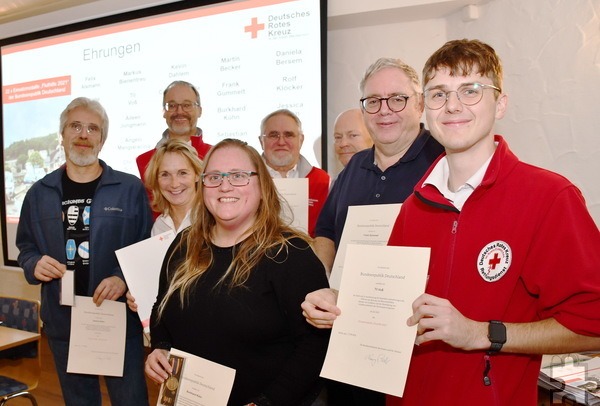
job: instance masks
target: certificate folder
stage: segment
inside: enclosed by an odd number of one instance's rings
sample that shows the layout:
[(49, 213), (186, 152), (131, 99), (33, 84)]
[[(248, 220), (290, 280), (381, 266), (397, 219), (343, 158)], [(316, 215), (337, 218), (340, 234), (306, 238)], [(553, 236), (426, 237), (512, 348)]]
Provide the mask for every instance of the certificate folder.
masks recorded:
[(327, 353), (321, 373), (322, 377), (401, 397), (403, 393), (413, 348), (417, 327), (406, 326), (406, 321), (412, 314), (412, 303), (425, 289), (430, 253), (430, 248), (351, 245), (347, 247), (337, 305), (343, 311), (334, 323)]
[(152, 309), (158, 293), (158, 285), (161, 267), (166, 253), (176, 235), (173, 231), (168, 231), (115, 251), (118, 260), (120, 265), (130, 292), (134, 298), (138, 307), (137, 311), (146, 332), (149, 332), (149, 321)]

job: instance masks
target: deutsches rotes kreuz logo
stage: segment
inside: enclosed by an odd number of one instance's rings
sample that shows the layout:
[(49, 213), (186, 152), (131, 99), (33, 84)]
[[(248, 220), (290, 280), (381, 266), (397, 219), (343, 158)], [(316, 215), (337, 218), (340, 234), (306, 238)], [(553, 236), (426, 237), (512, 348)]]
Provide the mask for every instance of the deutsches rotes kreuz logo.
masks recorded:
[(478, 257), (477, 267), (480, 275), (486, 282), (495, 282), (504, 276), (510, 267), (512, 259), (512, 251), (508, 243), (501, 241), (495, 241), (490, 243), (482, 249)]

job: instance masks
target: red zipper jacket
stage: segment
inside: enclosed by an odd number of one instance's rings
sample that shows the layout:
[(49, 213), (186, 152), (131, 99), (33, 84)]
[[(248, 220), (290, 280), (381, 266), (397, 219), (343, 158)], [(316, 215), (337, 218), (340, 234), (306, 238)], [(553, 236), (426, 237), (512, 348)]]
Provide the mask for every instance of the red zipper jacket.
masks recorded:
[[(564, 177), (519, 161), (502, 137), (495, 136), (498, 146), (482, 181), (459, 211), (433, 186), (422, 184), (437, 162), (431, 167), (403, 205), (389, 240), (389, 245), (432, 247), (426, 292), (447, 299), (466, 317), (478, 321), (530, 322), (554, 317), (558, 322), (574, 332), (585, 335), (600, 335), (600, 232), (587, 210), (582, 193)], [(504, 353), (490, 356), (489, 385), (485, 386), (483, 380), (485, 351), (461, 351), (441, 342), (429, 342), (414, 349), (403, 399), (388, 397), (388, 405), (528, 405), (537, 405), (537, 385), (541, 356)]]

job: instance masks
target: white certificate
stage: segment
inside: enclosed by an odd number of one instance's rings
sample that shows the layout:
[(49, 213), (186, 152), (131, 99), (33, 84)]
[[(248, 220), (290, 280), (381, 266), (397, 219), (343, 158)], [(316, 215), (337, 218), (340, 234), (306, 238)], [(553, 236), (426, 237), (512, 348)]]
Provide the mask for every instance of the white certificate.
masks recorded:
[(348, 245), (337, 305), (343, 313), (335, 320), (321, 376), (338, 381), (401, 397), (403, 393), (416, 333), (416, 326), (408, 327), (405, 322), (412, 314), (412, 303), (425, 289), (429, 260), (430, 248), (424, 248), (358, 245)]
[(226, 406), (232, 389), (235, 375), (235, 370), (194, 355), (172, 348), (170, 352), (169, 361), (173, 368), (172, 374), (161, 386), (157, 406)]
[(291, 226), (300, 229), (308, 234), (308, 209), (309, 205), (308, 188), (308, 178), (274, 178), (273, 180), (280, 195), (286, 200), (282, 202), (282, 218), (290, 220)]
[(98, 307), (94, 304), (91, 297), (75, 296), (75, 304), (71, 309), (71, 330), (67, 368), (67, 372), (121, 377), (123, 372), (126, 332), (126, 304), (121, 302), (106, 300)]
[(60, 280), (60, 305), (70, 306), (74, 306), (75, 294), (75, 281), (74, 270), (66, 270), (63, 276)]
[(152, 309), (157, 297), (160, 272), (164, 257), (167, 250), (175, 238), (176, 234), (171, 230), (154, 236), (116, 251), (115, 252), (126, 281), (128, 288), (138, 307), (137, 311), (145, 331), (149, 332), (149, 321)]
[(330, 275), (329, 282), (331, 288), (335, 289), (339, 289), (346, 249), (348, 244), (373, 245), (381, 246), (387, 245), (393, 226), (400, 211), (401, 204), (385, 204), (381, 205), (373, 205), (349, 206), (347, 215), (342, 234)]

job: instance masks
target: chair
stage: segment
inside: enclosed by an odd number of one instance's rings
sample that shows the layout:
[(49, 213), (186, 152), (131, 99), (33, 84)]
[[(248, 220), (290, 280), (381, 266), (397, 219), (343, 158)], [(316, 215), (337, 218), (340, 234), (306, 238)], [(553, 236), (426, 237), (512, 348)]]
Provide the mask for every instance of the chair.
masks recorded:
[[(41, 370), (41, 358), (40, 345), (41, 339), (39, 336), (35, 341), (5, 350), (0, 351), (0, 406), (5, 405), (9, 400), (19, 397), (29, 398), (33, 406), (38, 406), (36, 399), (30, 392), (38, 386)], [(0, 296), (0, 320), (4, 326), (41, 334), (40, 307), (40, 301), (14, 297)]]

